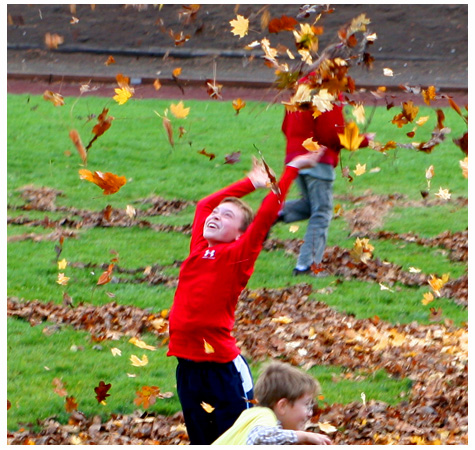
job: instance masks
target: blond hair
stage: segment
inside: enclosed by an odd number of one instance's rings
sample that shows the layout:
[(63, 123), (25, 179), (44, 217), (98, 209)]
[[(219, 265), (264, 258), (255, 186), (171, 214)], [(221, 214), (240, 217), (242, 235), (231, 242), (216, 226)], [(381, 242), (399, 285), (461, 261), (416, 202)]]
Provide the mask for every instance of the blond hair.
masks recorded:
[(314, 396), (320, 393), (320, 386), (317, 380), (309, 374), (298, 369), (288, 364), (280, 362), (270, 362), (264, 369), (255, 385), (254, 394), (260, 406), (273, 408), (280, 399), (284, 398), (293, 403), (307, 393)]
[(240, 231), (244, 232), (249, 226), (252, 222), (254, 218), (254, 213), (251, 207), (244, 201), (237, 197), (227, 197), (220, 202), (220, 204), (227, 203), (232, 203), (239, 207), (243, 214), (243, 219), (242, 223), (240, 227)]

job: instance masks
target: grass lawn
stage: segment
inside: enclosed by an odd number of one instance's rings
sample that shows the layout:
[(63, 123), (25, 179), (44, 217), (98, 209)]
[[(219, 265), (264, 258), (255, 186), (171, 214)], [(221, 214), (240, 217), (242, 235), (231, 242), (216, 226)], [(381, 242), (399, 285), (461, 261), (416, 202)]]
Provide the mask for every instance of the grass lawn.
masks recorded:
[[(280, 130), (283, 106), (251, 102), (236, 115), (230, 102), (185, 100), (191, 112), (185, 119), (175, 119), (168, 111), (172, 102), (158, 99), (131, 100), (121, 107), (109, 98), (79, 97), (65, 99), (65, 106), (57, 107), (35, 95), (8, 95), (7, 128), (7, 187), (8, 217), (55, 221), (64, 218), (83, 220), (74, 209), (94, 213), (109, 206), (124, 212), (129, 204), (141, 211), (150, 206), (145, 200), (155, 195), (168, 200), (194, 201), (246, 175), (257, 147), (278, 175), (283, 169), (284, 139)], [(33, 327), (25, 321), (10, 316), (7, 321), (7, 395), (11, 405), (7, 415), (9, 431), (52, 415), (67, 423), (64, 398), (54, 392), (53, 380), (60, 379), (85, 415), (129, 413), (137, 408), (133, 398), (142, 386), (159, 386), (162, 392), (174, 392), (173, 397), (158, 400), (149, 410), (162, 414), (172, 414), (180, 409), (175, 386), (175, 359), (166, 357), (166, 345), (151, 351), (135, 348), (125, 336), (116, 341), (93, 342), (89, 334), (64, 325), (54, 327), (48, 322)], [(179, 274), (176, 262), (186, 259), (190, 236), (177, 231), (159, 232), (147, 227), (76, 227), (74, 238), (64, 239), (60, 259), (67, 259), (67, 268), (58, 270), (56, 247), (59, 241), (43, 239), (53, 228), (7, 225), (7, 296), (61, 304), (66, 291), (76, 304), (102, 305), (113, 301), (157, 313), (171, 306), (175, 289), (161, 285), (127, 282), (95, 286), (103, 266), (118, 254), (120, 268), (133, 270), (158, 264), (169, 277)], [(368, 194), (405, 196), (384, 217), (380, 229), (396, 233), (412, 233), (427, 239), (446, 231), (465, 231), (468, 226), (468, 206), (459, 206), (454, 199), (468, 196), (468, 182), (462, 175), (459, 162), (464, 156), (451, 139), (463, 135), (465, 124), (453, 110), (444, 107), (445, 125), (451, 129), (449, 137), (429, 154), (403, 148), (382, 153), (369, 149), (342, 153), (342, 167), (365, 163), (367, 172), (350, 182), (338, 172), (334, 194), (347, 212), (359, 206), (351, 199)], [(377, 283), (331, 278), (304, 280), (316, 287), (310, 298), (322, 301), (338, 311), (364, 319), (376, 316), (390, 323), (429, 323), (430, 306), (442, 307), (443, 319), (459, 325), (469, 320), (467, 310), (449, 298), (438, 298), (428, 307), (420, 303), (429, 286), (410, 287), (398, 283), (391, 291), (383, 291)], [(412, 385), (409, 379), (393, 379), (384, 371), (345, 378), (345, 367), (319, 366), (310, 370), (320, 381), (326, 404), (355, 402), (363, 391), (367, 397), (395, 404), (406, 398)], [(407, 272), (411, 266), (439, 277), (448, 272), (453, 280), (466, 274), (468, 264), (452, 261), (445, 249), (396, 240), (371, 240), (375, 257), (401, 266)], [(104, 107), (114, 119), (111, 128), (94, 142), (89, 151), (87, 169), (126, 176), (128, 182), (114, 195), (104, 196), (98, 187), (78, 177), (82, 163), (68, 135), (72, 128), (79, 132), (85, 146), (92, 137), (91, 130)], [(304, 281), (290, 276), (296, 258), (282, 250), (261, 252), (248, 288), (282, 288)], [(429, 139), (437, 119), (433, 108), (421, 107), (419, 114), (430, 118), (411, 140), (406, 134), (414, 125), (399, 129), (390, 122), (397, 109), (378, 108), (367, 131), (376, 132), (376, 140), (382, 143), (392, 140), (402, 143)], [(56, 211), (22, 210), (25, 201), (18, 190), (27, 185), (57, 189)], [(340, 217), (331, 223), (328, 245), (351, 249), (355, 240), (346, 221)], [(149, 223), (179, 226), (191, 224), (194, 209), (190, 205), (177, 213), (148, 217)], [(452, 200), (428, 206), (421, 203), (421, 191), (428, 189), (425, 173), (432, 164), (435, 171), (427, 199), (435, 200), (440, 187), (450, 190)], [(286, 240), (304, 237), (305, 223), (301, 223), (296, 233), (291, 233), (288, 225), (278, 224), (272, 229), (272, 237)], [(103, 405), (96, 401), (94, 389), (101, 380), (112, 385), (109, 397)], [(167, 112), (173, 127), (175, 146), (171, 147), (160, 117)], [(150, 363), (142, 367), (131, 366), (131, 355), (147, 355)], [(256, 191), (246, 199), (256, 209), (266, 192)], [(56, 283), (59, 271), (70, 279), (65, 287)], [(239, 151), (239, 160), (233, 164), (226, 163), (226, 156)], [(250, 361), (253, 372), (256, 377), (262, 362)], [(140, 337), (150, 345), (158, 345), (150, 334)], [(21, 239), (21, 235), (35, 232), (35, 239)], [(216, 156), (211, 160), (199, 152), (203, 150)], [(121, 349), (121, 356), (112, 356), (112, 348)], [(288, 198), (299, 195), (294, 185)]]

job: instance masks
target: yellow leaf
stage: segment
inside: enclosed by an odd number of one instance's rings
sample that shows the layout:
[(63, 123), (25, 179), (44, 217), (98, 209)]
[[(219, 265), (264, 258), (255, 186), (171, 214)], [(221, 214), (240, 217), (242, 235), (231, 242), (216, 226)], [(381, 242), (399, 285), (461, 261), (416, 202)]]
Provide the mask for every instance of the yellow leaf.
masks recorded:
[(188, 115), (191, 107), (185, 108), (183, 102), (181, 101), (177, 104), (171, 104), (170, 106), (170, 110), (173, 115), (177, 118), (186, 118)]
[(349, 122), (345, 127), (344, 133), (342, 134), (339, 133), (338, 136), (340, 140), (341, 145), (345, 148), (350, 151), (356, 151), (364, 140), (364, 136), (359, 135), (359, 131), (358, 127), (355, 122)]
[(312, 141), (314, 140), (310, 137), (303, 141), (302, 146), (307, 150), (311, 152), (314, 152), (319, 150), (321, 146), (319, 145), (317, 141)]
[(46, 90), (43, 94), (43, 98), (48, 101), (51, 101), (54, 105), (55, 106), (62, 106), (66, 103), (64, 103), (64, 99), (62, 95), (58, 93), (55, 93), (49, 90)]
[(61, 285), (67, 285), (68, 281), (69, 281), (70, 277), (67, 277), (63, 274), (65, 273), (58, 273), (58, 277), (56, 282)]
[(62, 270), (66, 269), (66, 268), (68, 264), (67, 260), (65, 259), (61, 259), (63, 260), (58, 261), (58, 270)]
[(215, 351), (212, 345), (211, 345), (204, 339), (203, 338), (204, 343), (204, 347), (205, 353), (210, 354), (215, 352)]
[(418, 126), (422, 126), (428, 121), (429, 117), (430, 116), (425, 116), (421, 117), (415, 122)]
[(437, 197), (444, 200), (449, 200), (451, 197), (451, 195), (448, 189), (444, 189), (441, 187), (440, 186), (439, 191), (434, 195)]
[(122, 354), (120, 349), (113, 347), (115, 348), (111, 348), (111, 352), (114, 357), (117, 356), (121, 356), (121, 354)]
[(158, 91), (161, 87), (162, 86), (159, 80), (160, 79), (155, 79), (154, 83), (153, 84), (154, 89)]
[(132, 97), (132, 94), (131, 90), (126, 87), (121, 87), (123, 88), (116, 88), (115, 90), (116, 94), (113, 98), (119, 105), (123, 105), (124, 104)]
[(241, 39), (242, 38), (248, 34), (249, 24), (249, 20), (240, 15), (237, 15), (237, 18), (229, 22), (232, 27), (232, 28), (231, 32), (235, 35), (239, 35)]
[(270, 321), (275, 322), (281, 324), (288, 324), (292, 322), (293, 320), (293, 319), (287, 316), (281, 316), (277, 318), (274, 318)]
[(319, 425), (320, 430), (326, 433), (332, 433), (337, 431), (337, 428), (327, 422), (321, 423), (323, 422), (318, 422), (318, 427)]
[(289, 228), (289, 232), (294, 233), (296, 233), (298, 231), (299, 227), (298, 225), (291, 225)]
[(392, 77), (394, 74), (392, 69), (388, 68), (383, 68), (383, 75), (385, 76)]
[(152, 351), (156, 350), (156, 347), (148, 345), (143, 341), (135, 337), (132, 337), (129, 341), (129, 343), (131, 343), (142, 349), (152, 350)]
[(212, 406), (204, 402), (201, 402), (201, 407), (208, 413), (209, 413), (213, 412), (215, 408)]
[(366, 119), (364, 105), (360, 103), (360, 104), (355, 105), (352, 111), (352, 113), (355, 118), (357, 123), (362, 124), (366, 123)]
[(426, 292), (428, 293), (424, 293), (423, 298), (421, 302), (424, 305), (426, 305), (430, 303), (434, 300), (434, 297), (432, 293), (430, 292)]
[(182, 68), (180, 67), (178, 67), (174, 69), (173, 68), (172, 75), (174, 78), (178, 78), (181, 74), (182, 72)]
[(148, 364), (148, 357), (145, 355), (142, 356), (142, 359), (140, 359), (135, 355), (131, 355), (130, 360), (133, 366), (140, 367), (144, 366)]
[(366, 171), (366, 164), (361, 165), (361, 164), (358, 163), (356, 166), (355, 170), (353, 170), (353, 171), (357, 177), (365, 173)]
[(435, 173), (434, 171), (434, 167), (432, 164), (426, 171), (426, 172), (425, 176), (427, 180), (431, 180)]
[(460, 160), (459, 163), (462, 170), (463, 177), (468, 179), (468, 157), (465, 157), (464, 160)]
[(240, 98), (239, 98), (232, 101), (232, 105), (237, 114), (238, 114), (240, 110), (244, 108), (246, 106), (246, 102), (244, 101)]
[(431, 279), (428, 282), (430, 286), (434, 292), (439, 298), (440, 296), (440, 291), (442, 288), (447, 282), (449, 278), (449, 274), (445, 274), (440, 278), (435, 277), (437, 276), (431, 275)]

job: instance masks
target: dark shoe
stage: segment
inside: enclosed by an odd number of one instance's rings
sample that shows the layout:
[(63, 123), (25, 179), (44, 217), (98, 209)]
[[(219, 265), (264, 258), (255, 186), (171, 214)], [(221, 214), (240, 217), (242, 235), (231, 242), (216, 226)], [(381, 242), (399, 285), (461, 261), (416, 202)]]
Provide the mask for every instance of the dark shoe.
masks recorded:
[(323, 278), (329, 275), (329, 273), (325, 270), (318, 271), (318, 272), (314, 271), (310, 268), (299, 270), (301, 269), (294, 268), (292, 272), (292, 276), (307, 275), (312, 276), (318, 278)]

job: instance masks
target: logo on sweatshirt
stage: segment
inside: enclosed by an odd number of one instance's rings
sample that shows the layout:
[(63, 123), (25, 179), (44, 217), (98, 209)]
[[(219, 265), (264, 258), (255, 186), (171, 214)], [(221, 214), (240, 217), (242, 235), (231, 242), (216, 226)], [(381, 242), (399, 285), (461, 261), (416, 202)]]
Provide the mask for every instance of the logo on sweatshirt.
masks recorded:
[(203, 259), (215, 259), (215, 250), (211, 250), (207, 249), (204, 254)]

